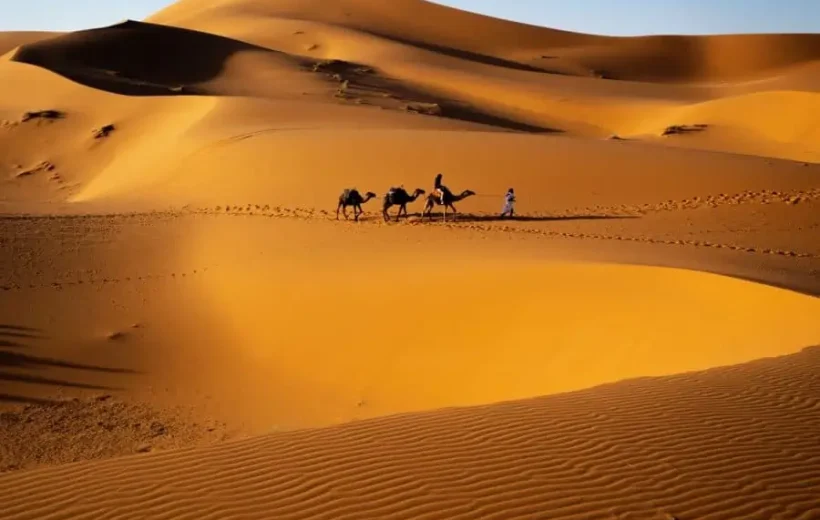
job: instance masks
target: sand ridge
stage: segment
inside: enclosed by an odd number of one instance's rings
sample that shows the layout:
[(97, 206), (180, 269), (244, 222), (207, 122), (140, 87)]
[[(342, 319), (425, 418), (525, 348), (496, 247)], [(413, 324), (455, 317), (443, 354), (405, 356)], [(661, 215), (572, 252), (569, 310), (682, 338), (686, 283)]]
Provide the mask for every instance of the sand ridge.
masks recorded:
[[(534, 518), (547, 514), (552, 518), (736, 518), (741, 517), (810, 518), (818, 513), (815, 462), (817, 457), (818, 351), (816, 347), (791, 356), (762, 360), (736, 367), (655, 379), (642, 379), (571, 394), (477, 408), (457, 409), (366, 421), (324, 430), (277, 434), (200, 450), (191, 450), (50, 469), (0, 477), (7, 498), (2, 517), (20, 519), (49, 517), (59, 511), (74, 518), (118, 517), (187, 518), (225, 517), (262, 518), (275, 514), (277, 518)], [(216, 507), (202, 507), (203, 495)]]

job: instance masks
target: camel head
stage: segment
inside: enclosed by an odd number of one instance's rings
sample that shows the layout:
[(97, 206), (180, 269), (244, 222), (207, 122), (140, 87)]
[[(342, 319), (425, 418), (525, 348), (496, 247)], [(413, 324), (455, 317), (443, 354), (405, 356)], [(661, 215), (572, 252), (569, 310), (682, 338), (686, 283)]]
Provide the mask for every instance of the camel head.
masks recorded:
[(419, 188), (417, 188), (413, 193), (414, 198), (418, 198), (417, 197), (425, 194), (427, 192), (423, 189)]
[(371, 199), (377, 197), (377, 196), (375, 193), (371, 192), (367, 192), (365, 195), (364, 201), (370, 200)]
[(466, 190), (462, 192), (460, 196), (461, 199), (467, 198), (467, 197), (476, 195), (476, 193), (474, 191), (470, 190)]

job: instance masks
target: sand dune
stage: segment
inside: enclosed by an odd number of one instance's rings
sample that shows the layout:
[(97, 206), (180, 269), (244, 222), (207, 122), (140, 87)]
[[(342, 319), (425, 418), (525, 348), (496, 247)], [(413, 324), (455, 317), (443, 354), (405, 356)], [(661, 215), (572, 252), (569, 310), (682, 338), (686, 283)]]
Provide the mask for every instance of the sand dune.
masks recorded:
[(584, 71), (586, 75), (608, 71), (615, 79), (644, 81), (673, 80), (732, 79), (775, 72), (782, 67), (820, 59), (819, 37), (815, 35), (756, 35), (689, 37), (668, 36), (660, 37), (618, 38), (581, 34), (499, 20), (419, 0), (402, 0), (382, 4), (365, 0), (338, 0), (329, 5), (319, 1), (294, 0), (290, 1), (240, 0), (205, 2), (181, 0), (149, 19), (159, 23), (189, 27), (204, 25), (212, 30), (220, 25), (229, 32), (232, 19), (269, 17), (288, 20), (307, 21), (343, 27), (391, 40), (429, 48), (438, 52), (450, 52), (464, 59), (508, 60), (511, 67), (543, 69), (568, 66), (568, 72)]
[[(71, 33), (0, 33), (0, 485), (4, 500), (0, 518), (676, 518), (813, 518), (818, 515), (817, 376), (820, 305), (819, 35), (662, 36), (611, 38), (506, 22), (416, 0), (183, 0), (147, 19)], [(437, 172), (456, 195), (458, 216), (419, 216)], [(335, 215), (343, 188), (375, 193), (357, 224)], [(397, 205), (381, 215), (385, 193), (397, 185), (427, 191), (408, 204), (408, 217), (395, 223)], [(512, 185), (518, 196), (516, 219), (499, 218), (504, 193)]]
[(576, 393), (478, 408), (448, 410), (367, 421), (324, 430), (277, 434), (201, 450), (188, 450), (0, 477), (6, 495), (2, 518), (41, 518), (61, 514), (77, 518), (203, 518), (231, 516), (247, 518), (387, 518), (611, 518), (811, 518), (818, 514), (816, 466), (817, 394), (818, 350), (814, 348), (792, 356), (763, 360), (732, 368), (654, 379), (642, 379)]
[(680, 139), (665, 139), (663, 143), (678, 146), (691, 146), (692, 139), (699, 140), (707, 131), (710, 135), (699, 146), (718, 150), (728, 148), (740, 153), (790, 157), (796, 159), (817, 162), (820, 157), (814, 144), (820, 141), (820, 132), (814, 115), (820, 107), (820, 94), (814, 92), (772, 91), (724, 98), (674, 109), (653, 122), (647, 121), (633, 131), (637, 135), (644, 134), (657, 136), (674, 121), (690, 125), (697, 121), (708, 121), (709, 127)]
[[(817, 82), (800, 80), (778, 81), (802, 68), (815, 66), (820, 55), (817, 35), (740, 35), (736, 36), (612, 38), (571, 33), (491, 19), (426, 2), (411, 0), (382, 5), (364, 1), (335, 2), (320, 9), (312, 2), (263, 2), (248, 0), (206, 4), (181, 1), (150, 19), (155, 22), (199, 29), (308, 57), (339, 58), (370, 65), (382, 73), (444, 97), (494, 110), (494, 114), (535, 126), (598, 138), (614, 134), (634, 134), (634, 128), (664, 112), (670, 115), (653, 135), (658, 135), (668, 126), (685, 123), (672, 117), (685, 105), (772, 89), (817, 89)], [(779, 146), (790, 138), (780, 134), (767, 138), (755, 149), (742, 140), (710, 138), (708, 143), (690, 140), (685, 146), (745, 153), (753, 149), (763, 155), (816, 162), (816, 148)], [(733, 119), (730, 130), (736, 134), (756, 133), (760, 127), (780, 127), (791, 120), (778, 112), (768, 118)], [(725, 124), (719, 113), (700, 110), (700, 124)], [(436, 20), (436, 24), (418, 23), (401, 15), (412, 10), (414, 20)], [(810, 114), (809, 106), (788, 104)]]
[[(298, 68), (299, 61), (267, 49), (199, 32), (128, 21), (112, 27), (77, 32), (22, 46), (10, 56), (10, 60), (39, 66), (58, 73), (85, 85), (121, 94), (144, 95), (209, 94), (208, 89), (199, 87), (217, 78), (223, 83), (230, 80), (225, 73), (225, 64), (241, 53), (253, 53), (264, 56), (254, 62), (255, 67), (266, 68), (273, 67), (280, 74), (289, 67)], [(244, 81), (260, 79), (243, 77)], [(293, 82), (291, 77), (281, 83)]]

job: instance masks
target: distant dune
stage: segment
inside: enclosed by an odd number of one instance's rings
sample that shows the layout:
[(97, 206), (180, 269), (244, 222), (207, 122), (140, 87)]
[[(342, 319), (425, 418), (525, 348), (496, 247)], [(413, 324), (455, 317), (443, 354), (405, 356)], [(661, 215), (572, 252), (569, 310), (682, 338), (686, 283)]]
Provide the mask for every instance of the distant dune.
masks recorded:
[[(4, 500), (0, 518), (393, 518), (810, 519), (820, 514), (818, 346), (820, 342), (820, 35), (657, 36), (621, 38), (581, 34), (494, 19), (417, 0), (183, 0), (146, 19), (70, 33), (0, 33), (0, 482)], [(445, 215), (432, 193), (438, 173), (454, 198)], [(516, 192), (515, 219), (499, 216), (509, 187)], [(353, 221), (354, 202), (351, 188), (360, 194), (362, 217)]]
[(0, 56), (22, 45), (33, 43), (38, 41), (56, 36), (61, 33), (45, 32), (30, 32), (21, 31), (17, 32), (0, 32)]

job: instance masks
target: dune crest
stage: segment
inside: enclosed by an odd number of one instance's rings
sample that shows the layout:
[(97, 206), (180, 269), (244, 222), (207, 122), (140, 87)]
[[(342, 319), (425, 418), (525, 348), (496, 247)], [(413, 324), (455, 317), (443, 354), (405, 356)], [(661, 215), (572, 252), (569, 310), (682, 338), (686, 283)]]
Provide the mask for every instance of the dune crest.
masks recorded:
[(461, 53), (464, 58), (508, 60), (510, 66), (541, 68), (533, 63), (549, 63), (557, 59), (560, 67), (586, 69), (586, 76), (596, 71), (610, 75), (615, 79), (642, 81), (669, 81), (719, 79), (728, 80), (760, 75), (763, 70), (772, 74), (783, 68), (820, 59), (819, 36), (814, 34), (782, 35), (682, 36), (610, 37), (569, 32), (492, 18), (422, 0), (398, 0), (389, 4), (370, 0), (307, 1), (303, 0), (231, 0), (212, 2), (181, 0), (148, 19), (158, 23), (188, 27), (209, 26), (212, 30), (221, 21), (229, 32), (228, 20), (257, 17), (321, 23), (360, 31), (387, 39), (445, 52)]

